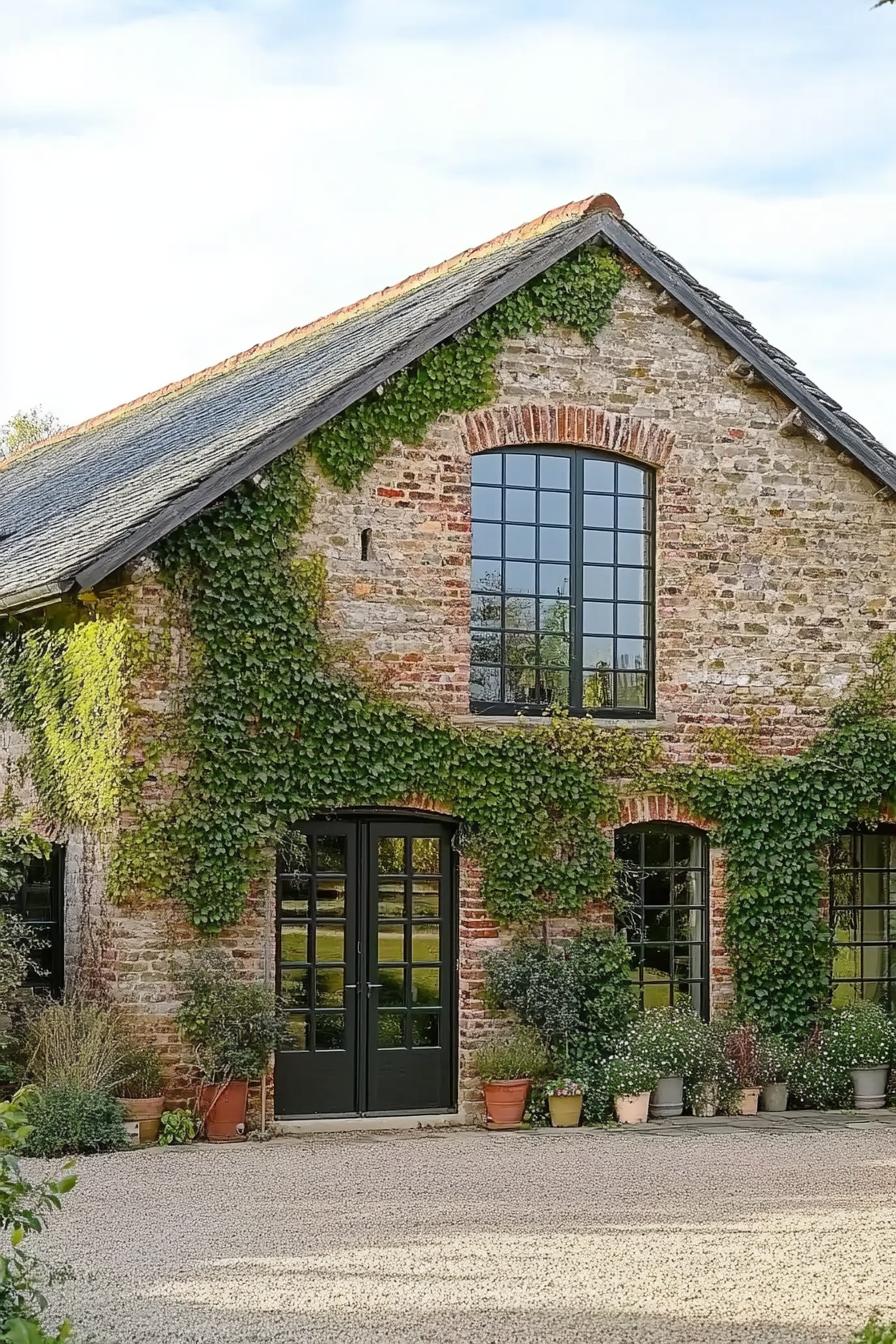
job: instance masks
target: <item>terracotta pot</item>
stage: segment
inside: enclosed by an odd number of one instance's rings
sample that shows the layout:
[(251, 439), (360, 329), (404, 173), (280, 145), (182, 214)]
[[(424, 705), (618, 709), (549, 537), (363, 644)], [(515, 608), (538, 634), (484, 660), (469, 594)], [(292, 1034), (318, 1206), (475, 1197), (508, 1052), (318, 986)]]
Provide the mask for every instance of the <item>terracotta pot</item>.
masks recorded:
[(248, 1091), (248, 1080), (232, 1080), (225, 1084), (203, 1084), (200, 1093), (200, 1116), (205, 1137), (211, 1142), (234, 1142), (244, 1140)]
[(527, 1102), (532, 1079), (511, 1080), (491, 1081), (483, 1084), (486, 1113), (486, 1124), (489, 1129), (514, 1129), (521, 1125)]
[(118, 1098), (128, 1120), (139, 1123), (139, 1143), (153, 1143), (158, 1140), (161, 1114), (164, 1108), (164, 1096), (147, 1098)]
[(675, 1117), (682, 1115), (684, 1108), (683, 1094), (684, 1080), (682, 1076), (670, 1076), (659, 1079), (652, 1093), (649, 1108), (649, 1115), (651, 1119), (663, 1119)]
[(552, 1096), (547, 1097), (552, 1127), (577, 1127), (580, 1122), (583, 1104), (583, 1095), (565, 1096)]
[(618, 1122), (622, 1124), (641, 1124), (647, 1121), (651, 1093), (646, 1091), (641, 1093), (614, 1097), (614, 1107)]
[(767, 1084), (762, 1088), (761, 1097), (761, 1109), (766, 1112), (786, 1112), (788, 1104), (789, 1092), (787, 1083), (779, 1081)]
[(758, 1106), (760, 1094), (762, 1089), (757, 1087), (751, 1088), (744, 1088), (740, 1090), (737, 1114), (744, 1116), (755, 1116), (758, 1112)]

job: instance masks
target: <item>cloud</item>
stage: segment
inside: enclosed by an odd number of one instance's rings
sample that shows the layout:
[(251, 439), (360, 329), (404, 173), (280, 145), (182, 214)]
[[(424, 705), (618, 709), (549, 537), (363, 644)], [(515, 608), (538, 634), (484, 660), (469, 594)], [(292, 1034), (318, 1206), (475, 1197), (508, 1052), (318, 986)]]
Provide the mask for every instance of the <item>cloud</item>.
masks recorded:
[(636, 225), (724, 294), (879, 433), (896, 433), (888, 386), (896, 348), (887, 312), (896, 284), (891, 248), (896, 200), (896, 152), (892, 147), (896, 15), (825, 0), (795, 0), (784, 15), (768, 0), (750, 6), (687, 4), (445, 0), (232, 0), (197, 4), (132, 0), (38, 0), (0, 30), (5, 57), (0, 74), (0, 287), (0, 417), (37, 400), (71, 421), (115, 404), (360, 296), (569, 199), (602, 189), (615, 193)]

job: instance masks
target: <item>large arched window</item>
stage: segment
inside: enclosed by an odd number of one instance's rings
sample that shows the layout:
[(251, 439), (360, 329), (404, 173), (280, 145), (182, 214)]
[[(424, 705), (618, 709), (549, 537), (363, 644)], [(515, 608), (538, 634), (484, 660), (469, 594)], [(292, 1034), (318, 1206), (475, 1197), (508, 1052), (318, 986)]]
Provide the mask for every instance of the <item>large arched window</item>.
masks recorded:
[(632, 976), (638, 986), (642, 1007), (657, 1007), (679, 1002), (689, 1003), (700, 1016), (708, 1016), (708, 859), (705, 835), (685, 825), (651, 823), (623, 828), (616, 832), (615, 853), (619, 862), (618, 893), (620, 898), (619, 927), (625, 931), (633, 955)]
[(832, 991), (834, 1006), (840, 1006), (858, 999), (866, 999), (896, 1008), (896, 827), (882, 827), (873, 831), (856, 830), (843, 835), (831, 848), (830, 887), (830, 915), (834, 945)]
[(580, 713), (643, 716), (653, 713), (653, 475), (650, 469), (594, 451), (543, 447), (478, 453), (472, 460), (471, 705), (475, 713), (538, 713), (551, 706), (565, 706)]

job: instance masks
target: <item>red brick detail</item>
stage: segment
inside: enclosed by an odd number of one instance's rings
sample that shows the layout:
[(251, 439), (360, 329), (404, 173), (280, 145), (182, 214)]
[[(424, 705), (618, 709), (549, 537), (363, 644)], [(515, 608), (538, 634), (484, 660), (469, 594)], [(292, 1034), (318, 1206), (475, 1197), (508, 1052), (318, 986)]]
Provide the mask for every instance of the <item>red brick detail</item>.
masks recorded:
[(430, 812), (449, 817), (454, 815), (453, 809), (446, 803), (434, 799), (428, 795), (419, 793), (408, 795), (398, 800), (393, 800), (386, 805), (387, 808), (403, 809)]
[(621, 827), (654, 821), (675, 822), (691, 826), (701, 830), (711, 830), (711, 822), (693, 813), (686, 807), (667, 795), (663, 794), (645, 794), (628, 798), (622, 802), (617, 827)]
[(675, 436), (670, 430), (656, 422), (587, 405), (534, 403), (527, 405), (500, 405), (467, 414), (462, 421), (462, 433), (466, 448), (471, 454), (499, 447), (546, 443), (561, 443), (592, 447), (624, 456), (658, 467), (665, 466), (675, 441)]

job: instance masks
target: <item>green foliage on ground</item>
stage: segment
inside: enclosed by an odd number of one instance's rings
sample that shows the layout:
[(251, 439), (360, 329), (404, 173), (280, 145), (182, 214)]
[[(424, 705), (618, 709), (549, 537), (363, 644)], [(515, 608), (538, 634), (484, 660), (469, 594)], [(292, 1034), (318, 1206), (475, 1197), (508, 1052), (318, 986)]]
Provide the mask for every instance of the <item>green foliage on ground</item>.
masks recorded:
[(47, 1306), (45, 1288), (67, 1274), (47, 1268), (30, 1252), (28, 1240), (43, 1232), (47, 1215), (59, 1209), (63, 1195), (74, 1187), (77, 1177), (71, 1172), (34, 1182), (22, 1172), (17, 1156), (29, 1142), (32, 1135), (27, 1108), (28, 1093), (21, 1093), (11, 1102), (0, 1103), (0, 1231), (4, 1240), (0, 1253), (0, 1341), (8, 1344), (59, 1344), (71, 1336), (68, 1322), (47, 1328), (44, 1317)]
[(127, 1147), (127, 1140), (123, 1125), (123, 1113), (120, 1103), (105, 1090), (83, 1088), (71, 1084), (28, 1090), (23, 1104), (30, 1129), (23, 1150), (30, 1156), (45, 1158), (110, 1151)]

